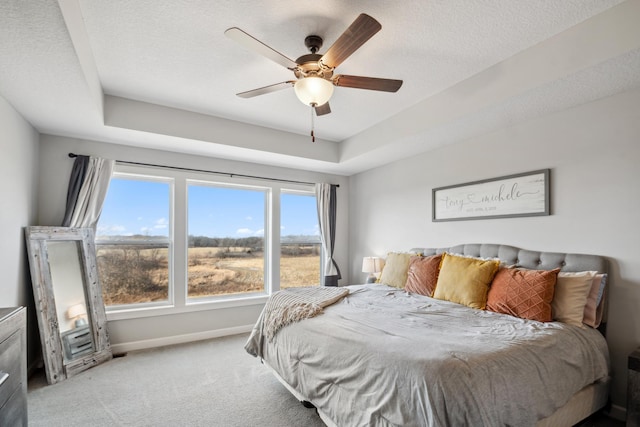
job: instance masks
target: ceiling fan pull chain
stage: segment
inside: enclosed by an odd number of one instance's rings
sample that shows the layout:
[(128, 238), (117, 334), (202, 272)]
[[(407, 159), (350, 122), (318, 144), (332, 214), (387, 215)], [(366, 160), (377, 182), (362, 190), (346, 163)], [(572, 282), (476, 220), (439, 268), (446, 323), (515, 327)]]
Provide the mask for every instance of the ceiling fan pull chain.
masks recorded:
[(312, 142), (315, 142), (314, 127), (314, 115), (315, 103), (311, 103), (311, 134)]

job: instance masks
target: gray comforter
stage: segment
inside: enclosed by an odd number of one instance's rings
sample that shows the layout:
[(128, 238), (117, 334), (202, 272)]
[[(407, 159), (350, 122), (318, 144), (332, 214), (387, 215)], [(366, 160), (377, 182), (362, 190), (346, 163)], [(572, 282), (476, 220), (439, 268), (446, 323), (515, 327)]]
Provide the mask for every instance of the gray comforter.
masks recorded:
[(375, 284), (350, 286), (350, 295), (326, 308), (322, 315), (283, 327), (270, 344), (262, 336), (261, 318), (257, 323), (245, 347), (249, 353), (261, 357), (291, 386), (340, 426), (534, 426), (536, 421), (550, 415), (576, 392), (595, 381), (608, 376), (609, 358), (605, 340), (598, 331), (554, 322), (542, 323), (470, 308)]

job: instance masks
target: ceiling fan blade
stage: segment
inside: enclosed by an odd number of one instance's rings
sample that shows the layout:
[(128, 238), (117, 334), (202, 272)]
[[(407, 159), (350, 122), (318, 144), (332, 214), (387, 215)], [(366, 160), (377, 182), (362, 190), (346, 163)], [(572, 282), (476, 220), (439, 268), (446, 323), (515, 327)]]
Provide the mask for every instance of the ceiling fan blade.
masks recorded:
[(329, 102), (326, 102), (326, 103), (320, 106), (315, 107), (315, 110), (316, 116), (320, 116), (325, 115), (331, 113)]
[(401, 80), (378, 78), (357, 76), (345, 75), (337, 75), (332, 79), (335, 86), (357, 88), (362, 89), (391, 92), (397, 92), (404, 82)]
[(237, 96), (244, 98), (249, 98), (269, 93), (288, 88), (293, 86), (295, 82), (293, 81), (287, 81), (267, 86), (243, 92), (237, 94)]
[(369, 15), (362, 13), (356, 19), (334, 43), (322, 57), (320, 60), (324, 65), (335, 68), (339, 65), (381, 29), (381, 24)]
[(296, 62), (273, 49), (237, 27), (231, 27), (224, 32), (226, 36), (240, 44), (246, 48), (263, 56), (289, 69), (293, 69), (297, 66)]

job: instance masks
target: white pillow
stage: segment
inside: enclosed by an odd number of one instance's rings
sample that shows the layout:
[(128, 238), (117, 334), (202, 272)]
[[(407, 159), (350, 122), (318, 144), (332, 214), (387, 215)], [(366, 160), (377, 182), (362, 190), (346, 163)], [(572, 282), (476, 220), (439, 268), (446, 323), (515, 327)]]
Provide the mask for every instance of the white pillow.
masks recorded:
[(402, 289), (405, 285), (411, 257), (415, 256), (410, 253), (404, 253), (390, 252), (387, 256), (381, 275), (378, 281), (380, 283)]
[(605, 297), (605, 288), (607, 280), (607, 274), (595, 274), (590, 290), (588, 294), (583, 317), (583, 323), (594, 328), (598, 328), (601, 322), (604, 309), (603, 301)]
[(552, 302), (552, 307), (553, 319), (565, 323), (578, 326), (582, 326), (585, 306), (587, 302), (587, 298), (594, 278), (597, 273), (596, 271), (584, 271), (582, 272), (562, 272), (558, 273), (555, 289), (554, 298)]

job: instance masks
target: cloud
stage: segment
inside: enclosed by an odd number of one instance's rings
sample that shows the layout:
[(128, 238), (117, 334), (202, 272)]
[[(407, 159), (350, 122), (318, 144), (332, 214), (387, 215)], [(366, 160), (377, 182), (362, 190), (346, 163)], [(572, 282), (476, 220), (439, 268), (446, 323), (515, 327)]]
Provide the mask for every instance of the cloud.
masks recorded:
[(254, 219), (250, 216), (248, 216), (244, 218), (247, 219), (245, 220), (251, 221)]
[(157, 220), (156, 220), (154, 225), (153, 228), (156, 229), (166, 229), (168, 226), (168, 220), (165, 218), (161, 218)]
[(264, 229), (261, 229), (254, 231), (248, 228), (240, 228), (236, 230), (236, 234), (247, 236), (263, 236), (264, 234)]

